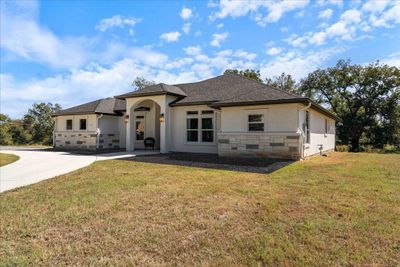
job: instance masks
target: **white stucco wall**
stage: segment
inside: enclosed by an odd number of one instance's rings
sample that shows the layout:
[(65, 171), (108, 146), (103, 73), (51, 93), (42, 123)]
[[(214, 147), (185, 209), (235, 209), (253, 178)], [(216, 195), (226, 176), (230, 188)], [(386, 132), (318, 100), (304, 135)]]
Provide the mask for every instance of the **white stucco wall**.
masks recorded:
[[(308, 109), (310, 117), (310, 142), (304, 144), (304, 156), (309, 156), (320, 153), (319, 147), (322, 145), (324, 149), (321, 151), (327, 151), (335, 149), (335, 121), (332, 119), (324, 115), (319, 112), (312, 109)], [(300, 122), (299, 126), (302, 130), (302, 126), (305, 120), (305, 111), (300, 111)], [(328, 123), (328, 133), (325, 133), (325, 118)]]
[(248, 132), (248, 114), (264, 114), (264, 132), (297, 132), (298, 128), (298, 104), (278, 104), (276, 105), (245, 106), (233, 107), (229, 107), (221, 108), (221, 132)]
[[(170, 137), (171, 143), (170, 150), (174, 152), (182, 152), (205, 153), (218, 153), (217, 142), (217, 131), (219, 131), (220, 121), (220, 115), (213, 109), (205, 105), (194, 105), (196, 106), (176, 107), (171, 108), (171, 139)], [(189, 111), (199, 111), (200, 115), (202, 110), (214, 110), (214, 142), (210, 143), (194, 142), (187, 142), (187, 138), (186, 133), (187, 133), (186, 122), (187, 117), (186, 112)]]
[(124, 111), (123, 116), (119, 117), (118, 122), (119, 136), (120, 144), (120, 148), (126, 148), (126, 128), (125, 117), (126, 113)]
[[(76, 131), (83, 132), (90, 131), (95, 132), (97, 128), (97, 125), (96, 114), (87, 114), (85, 115), (76, 115), (62, 116), (58, 116), (55, 118), (56, 124), (56, 132), (69, 131)], [(87, 129), (85, 130), (80, 130), (79, 127), (80, 119), (86, 119), (87, 121)], [(71, 119), (72, 121), (72, 130), (67, 130), (66, 127), (66, 121), (68, 120)]]
[(103, 115), (98, 121), (98, 126), (102, 134), (118, 134), (119, 143), (119, 147), (121, 148), (125, 148), (126, 146), (126, 126), (124, 122), (124, 116), (119, 116)]
[(119, 119), (121, 117), (108, 115), (104, 115), (99, 119), (98, 124), (98, 128), (100, 129), (101, 133), (107, 134), (108, 133), (118, 133), (119, 125), (118, 127)]
[[(168, 153), (170, 150), (170, 144), (171, 119), (169, 114), (171, 109), (169, 106), (170, 103), (176, 100), (176, 97), (167, 95), (156, 95), (154, 96), (148, 96), (129, 98), (126, 99), (127, 105), (127, 111), (129, 114), (129, 121), (127, 126), (126, 137), (126, 145), (127, 151), (131, 151), (135, 149), (134, 114), (134, 109), (142, 105), (146, 101), (154, 101), (158, 106), (156, 110), (157, 113), (155, 117), (154, 116), (156, 128), (154, 130), (154, 134), (159, 142), (160, 150), (161, 153)], [(159, 123), (159, 114), (164, 114), (165, 119), (163, 123)], [(158, 134), (160, 138), (157, 138)]]

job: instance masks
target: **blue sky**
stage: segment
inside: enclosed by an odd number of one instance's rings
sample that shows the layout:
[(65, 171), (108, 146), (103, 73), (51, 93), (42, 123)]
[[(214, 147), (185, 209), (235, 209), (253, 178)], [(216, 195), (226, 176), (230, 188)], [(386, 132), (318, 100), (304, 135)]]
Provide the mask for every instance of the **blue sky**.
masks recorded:
[(232, 68), (244, 69), (248, 68), (259, 69), (263, 78), (276, 76), (283, 72), (289, 73), (299, 80), (317, 68), (332, 66), (339, 59), (350, 59), (355, 63), (365, 64), (377, 60), (400, 67), (400, 1), (295, 1), (244, 1), (42, 1), (1, 1), (1, 71), (0, 75), (1, 97), (1, 112), (16, 118), (22, 116), (33, 103), (41, 101), (59, 103), (65, 108), (96, 99), (112, 96), (132, 90), (131, 83), (135, 77), (141, 76), (154, 81), (173, 84), (200, 80), (221, 74), (225, 69)]

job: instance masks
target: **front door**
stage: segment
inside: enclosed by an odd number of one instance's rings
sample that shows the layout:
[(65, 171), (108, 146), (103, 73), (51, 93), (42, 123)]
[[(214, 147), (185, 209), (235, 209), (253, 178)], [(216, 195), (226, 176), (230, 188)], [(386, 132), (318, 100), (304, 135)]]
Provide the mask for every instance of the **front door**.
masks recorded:
[(135, 115), (135, 148), (140, 148), (138, 149), (144, 148), (145, 130), (145, 116), (140, 114), (141, 115)]

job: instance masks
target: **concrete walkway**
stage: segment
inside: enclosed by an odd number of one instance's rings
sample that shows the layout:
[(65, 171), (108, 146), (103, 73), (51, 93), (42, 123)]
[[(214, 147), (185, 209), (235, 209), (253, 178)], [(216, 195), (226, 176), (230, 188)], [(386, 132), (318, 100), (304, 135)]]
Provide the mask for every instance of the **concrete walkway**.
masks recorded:
[(53, 151), (49, 151), (44, 149), (30, 148), (2, 147), (0, 152), (18, 155), (20, 159), (14, 163), (1, 167), (0, 168), (0, 192), (2, 192), (31, 184), (73, 171), (80, 168), (87, 166), (98, 160), (106, 160), (119, 158), (132, 157), (142, 155), (158, 154), (158, 151), (135, 151), (134, 153), (120, 152), (95, 155), (84, 155), (72, 154), (67, 152)]

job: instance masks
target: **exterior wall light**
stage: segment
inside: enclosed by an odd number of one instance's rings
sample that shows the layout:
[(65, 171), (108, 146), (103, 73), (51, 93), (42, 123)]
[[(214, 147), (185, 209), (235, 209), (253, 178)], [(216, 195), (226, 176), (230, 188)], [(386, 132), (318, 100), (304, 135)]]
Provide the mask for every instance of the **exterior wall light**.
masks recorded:
[(129, 115), (126, 115), (124, 119), (124, 122), (127, 123), (129, 122)]
[(164, 121), (164, 113), (161, 113), (159, 119), (160, 123), (163, 123)]

